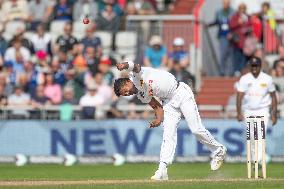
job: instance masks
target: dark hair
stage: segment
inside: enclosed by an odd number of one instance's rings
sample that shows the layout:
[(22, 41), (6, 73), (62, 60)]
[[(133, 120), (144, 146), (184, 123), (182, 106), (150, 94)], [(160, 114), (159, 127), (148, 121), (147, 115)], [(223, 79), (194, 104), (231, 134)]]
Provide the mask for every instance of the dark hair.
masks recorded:
[(265, 6), (269, 9), (270, 9), (270, 3), (268, 2), (263, 2), (262, 5), (262, 7)]
[(130, 79), (128, 78), (118, 78), (120, 79), (116, 79), (114, 83), (114, 91), (117, 97), (118, 96), (119, 98), (120, 94), (120, 91), (121, 87), (125, 85)]

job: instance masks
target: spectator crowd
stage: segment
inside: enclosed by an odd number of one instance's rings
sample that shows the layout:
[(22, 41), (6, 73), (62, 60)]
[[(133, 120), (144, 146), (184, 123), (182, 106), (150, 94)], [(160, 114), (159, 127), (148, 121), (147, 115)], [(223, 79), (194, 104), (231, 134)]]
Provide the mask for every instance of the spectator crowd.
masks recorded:
[(284, 82), (284, 76), (283, 72), (284, 66), (284, 42), (283, 38), (284, 34), (283, 25), (283, 20), (277, 22), (275, 11), (272, 8), (271, 4), (274, 1), (263, 1), (259, 4), (256, 3), (260, 1), (254, 1), (222, 0), (222, 8), (216, 11), (215, 20), (211, 23), (207, 24), (207, 29), (213, 26), (218, 26), (219, 56), (219, 70), (221, 76), (239, 76), (247, 72), (247, 63), (250, 57), (257, 56), (263, 60), (262, 67), (264, 71), (272, 76), (278, 92), (279, 103), (284, 103), (284, 90), (283, 86)]
[[(1, 0), (0, 5), (0, 101), (2, 107), (7, 106), (13, 106), (10, 117), (15, 118), (40, 118), (39, 110), (45, 106), (56, 105), (59, 109), (61, 118), (67, 120), (72, 119), (72, 105), (80, 105), (82, 113), (81, 117), (88, 119), (106, 117), (127, 117), (132, 118), (145, 117), (146, 113), (139, 113), (131, 112), (126, 115), (115, 108), (120, 104), (135, 104), (139, 103), (135, 97), (131, 97), (117, 100), (113, 92), (112, 85), (115, 77), (121, 76), (115, 70), (116, 59), (109, 54), (104, 53), (102, 39), (96, 35), (96, 31), (109, 31), (115, 34), (118, 30), (123, 29), (123, 16), (130, 14), (137, 14), (142, 15), (157, 14), (157, 2), (153, 0), (134, 0), (130, 1), (122, 0), (56, 0)], [(194, 76), (187, 69), (189, 65), (189, 54), (184, 48), (186, 44), (183, 38), (178, 37), (173, 40), (173, 51), (169, 53), (160, 36), (152, 36), (149, 42), (149, 46), (145, 49), (143, 60), (139, 63), (157, 68), (166, 69), (173, 73), (178, 79), (186, 82), (194, 87)], [(74, 22), (81, 22), (87, 16), (92, 22), (85, 27), (82, 39), (73, 35)], [(64, 21), (63, 33), (55, 38), (50, 31), (50, 26), (53, 21)], [(5, 35), (5, 30), (10, 22), (19, 22), (24, 23), (24, 27), (20, 25), (16, 27), (14, 33), (10, 38)], [(112, 107), (106, 115), (98, 111), (103, 104)], [(32, 110), (21, 109), (21, 107), (32, 107)], [(170, 0), (165, 2), (169, 4)]]

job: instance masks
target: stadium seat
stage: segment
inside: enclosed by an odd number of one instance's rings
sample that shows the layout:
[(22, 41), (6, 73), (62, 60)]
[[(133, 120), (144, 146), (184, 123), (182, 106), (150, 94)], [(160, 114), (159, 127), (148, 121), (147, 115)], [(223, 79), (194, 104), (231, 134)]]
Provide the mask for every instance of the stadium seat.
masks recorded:
[(97, 31), (96, 33), (95, 31), (95, 36), (99, 37), (101, 39), (103, 51), (103, 54), (107, 55), (111, 52), (112, 40), (112, 36), (111, 32), (103, 31)]
[(50, 33), (51, 31), (52, 35), (56, 35), (58, 36), (64, 33), (64, 26), (66, 22), (67, 21), (52, 21), (50, 27)]
[(116, 34), (116, 38), (115, 42), (116, 50), (117, 54), (121, 56), (135, 56), (136, 52), (137, 40), (137, 34), (136, 32), (128, 31), (121, 31)]
[(21, 28), (26, 29), (26, 26), (24, 22), (20, 21), (10, 21), (8, 22), (7, 22), (5, 26), (5, 30), (3, 36), (6, 40), (11, 40), (14, 35), (17, 31), (17, 29)]
[(25, 32), (24, 35), (25, 38), (29, 40), (31, 40), (35, 33), (33, 32)]
[(84, 37), (85, 33), (85, 31), (88, 25), (86, 24), (84, 24), (81, 22), (76, 21), (78, 22), (73, 22), (73, 33), (74, 37), (75, 37), (79, 40), (80, 40)]

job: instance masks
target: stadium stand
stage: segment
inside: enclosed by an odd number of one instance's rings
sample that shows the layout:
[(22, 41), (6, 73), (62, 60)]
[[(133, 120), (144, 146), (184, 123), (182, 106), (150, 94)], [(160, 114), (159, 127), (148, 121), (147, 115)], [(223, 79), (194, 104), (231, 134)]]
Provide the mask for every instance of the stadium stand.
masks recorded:
[[(151, 37), (157, 35), (161, 37), (167, 56), (173, 51), (173, 40), (177, 37), (184, 39), (184, 50), (189, 53), (190, 64), (185, 70), (191, 74), (196, 80), (195, 84), (198, 104), (201, 109), (201, 115), (205, 117), (216, 118), (225, 116), (229, 99), (234, 93), (234, 87), (238, 74), (231, 77), (221, 77), (221, 75), (212, 75), (204, 69), (214, 61), (205, 62), (206, 58), (214, 51), (219, 49), (209, 49), (210, 53), (201, 52), (203, 47), (211, 46), (203, 38), (207, 27), (197, 22), (202, 11), (201, 7), (204, 1), (190, 0), (180, 0), (170, 1), (156, 0), (136, 1), (99, 0), (90, 2), (97, 12), (91, 15), (91, 24), (87, 25), (82, 23), (82, 15), (85, 9), (73, 19), (69, 9), (74, 6), (74, 0), (67, 3), (66, 15), (57, 15), (61, 5), (52, 0), (45, 6), (45, 14), (49, 18), (42, 17), (37, 24), (42, 23), (46, 29), (44, 41), (40, 42), (40, 36), (31, 25), (31, 20), (24, 17), (1, 21), (1, 51), (0, 62), (1, 76), (7, 80), (0, 83), (3, 90), (3, 97), (8, 98), (13, 94), (13, 89), (20, 86), (31, 100), (24, 106), (8, 106), (3, 102), (1, 114), (2, 118), (10, 118), (14, 109), (20, 108), (29, 111), (33, 110), (32, 102), (35, 97), (36, 88), (43, 85), (45, 87), (46, 75), (51, 74), (55, 83), (59, 85), (62, 92), (66, 89), (67, 84), (71, 86), (77, 101), (87, 93), (89, 83), (94, 84), (93, 89), (97, 84), (95, 80), (97, 72), (103, 73), (103, 81), (111, 87), (113, 79), (122, 75), (115, 70), (115, 63), (126, 60), (133, 60), (142, 65), (145, 50)], [(271, 2), (270, 11), (260, 10), (261, 6), (259, 4), (259, 19), (263, 25), (262, 36), (258, 43), (261, 48), (255, 47), (267, 63), (265, 71), (269, 73), (281, 84), (282, 76), (279, 71), (282, 64), (276, 65), (275, 60), (279, 61), (282, 57), (281, 52), (284, 41), (283, 13), (279, 7), (283, 7), (281, 3), (276, 5)], [(51, 100), (49, 105), (39, 107), (41, 115), (36, 118), (43, 118), (60, 119), (60, 109), (64, 104), (64, 100), (60, 100), (54, 104)], [(15, 59), (5, 59), (7, 44), (11, 47), (15, 41), (19, 42), (20, 48), (27, 48), (32, 57), (28, 60), (22, 60), (27, 56), (23, 56), (15, 46)], [(109, 21), (116, 20), (115, 29), (101, 26), (97, 19), (101, 16)], [(116, 99), (112, 93), (112, 103), (103, 105), (97, 108), (107, 111), (116, 106)], [(72, 119), (80, 119), (80, 107), (78, 102), (73, 105), (73, 114)], [(126, 114), (136, 108), (141, 111), (140, 105), (129, 108), (117, 106), (117, 110), (122, 111)], [(67, 34), (64, 30), (67, 22), (72, 24), (71, 35)], [(273, 17), (267, 17), (269, 11), (278, 13)], [(83, 41), (89, 31), (91, 34), (87, 40)], [(283, 91), (280, 85), (279, 96), (282, 97)], [(21, 0), (21, 3), (27, 4), (31, 1)], [(163, 69), (171, 70), (166, 63)], [(26, 82), (19, 80), (25, 80), (21, 75), (26, 75)], [(216, 35), (212, 41), (218, 42)], [(87, 31), (92, 25), (94, 30)], [(62, 40), (57, 40), (60, 35)], [(27, 113), (24, 118), (29, 118)], [(51, 37), (51, 48), (49, 43)], [(29, 43), (33, 45), (30, 49)], [(252, 6), (248, 4), (248, 9)], [(24, 31), (23, 36), (20, 31)], [(212, 65), (216, 69), (217, 65)], [(119, 21), (119, 30), (117, 31)]]

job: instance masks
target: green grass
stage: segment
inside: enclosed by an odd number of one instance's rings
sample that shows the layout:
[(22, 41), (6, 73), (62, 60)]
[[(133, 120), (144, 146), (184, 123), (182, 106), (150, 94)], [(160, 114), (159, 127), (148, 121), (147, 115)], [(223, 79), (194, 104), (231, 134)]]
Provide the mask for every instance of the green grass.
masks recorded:
[[(20, 189), (29, 189), (33, 188), (48, 189), (54, 188), (65, 189), (113, 188), (121, 188), (126, 189), (131, 188), (161, 188), (165, 189), (169, 188), (181, 188), (210, 189), (214, 188), (221, 189), (228, 189), (241, 188), (241, 189), (284, 188), (284, 164), (268, 164), (267, 171), (268, 179), (252, 181), (246, 180), (246, 164), (226, 164), (218, 171), (214, 172), (210, 171), (209, 163), (195, 163), (173, 164), (168, 168), (169, 178), (174, 181), (166, 182), (150, 182), (146, 181), (155, 171), (157, 167), (157, 164), (127, 164), (119, 167), (115, 167), (111, 165), (77, 165), (70, 167), (65, 167), (61, 165), (30, 165), (22, 167), (17, 167), (10, 164), (0, 164), (0, 189), (15, 188)], [(64, 185), (60, 184), (56, 185), (32, 186), (3, 186), (2, 181), (31, 181), (48, 180), (55, 181), (53, 180), (84, 181), (91, 180), (94, 182), (97, 180), (129, 180), (129, 183), (111, 183), (107, 184), (97, 183), (88, 183), (80, 185), (75, 184), (69, 185)], [(189, 180), (190, 179), (199, 179), (195, 181)], [(282, 179), (280, 180), (271, 180), (273, 179)], [(186, 178), (188, 180), (181, 181)], [(243, 179), (239, 181), (235, 179)]]

